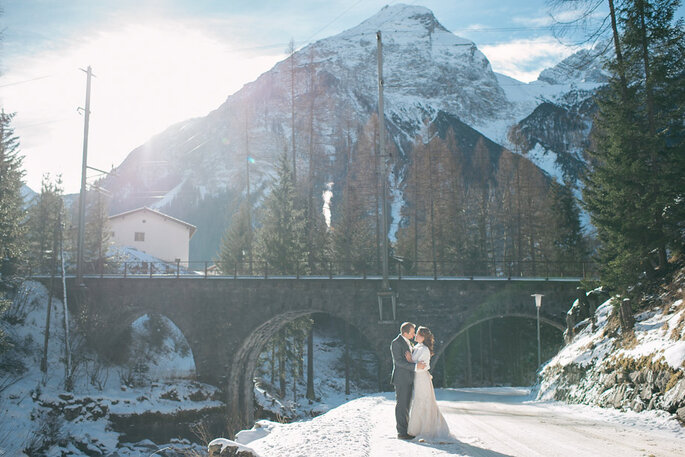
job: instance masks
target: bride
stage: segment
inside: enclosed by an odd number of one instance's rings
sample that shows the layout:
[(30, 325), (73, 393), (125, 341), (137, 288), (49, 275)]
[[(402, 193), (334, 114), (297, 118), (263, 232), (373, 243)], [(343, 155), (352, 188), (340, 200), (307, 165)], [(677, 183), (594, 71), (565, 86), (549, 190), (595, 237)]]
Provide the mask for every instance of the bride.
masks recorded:
[(428, 370), (430, 366), (430, 359), (433, 354), (434, 336), (427, 327), (418, 327), (415, 338), (418, 344), (413, 348), (411, 356), (407, 353), (407, 360), (416, 363), (420, 361), (425, 363), (426, 367), (422, 370), (417, 369), (414, 378), (413, 395), (408, 424), (408, 433), (417, 437), (430, 440), (452, 438), (447, 424), (437, 405), (431, 375)]

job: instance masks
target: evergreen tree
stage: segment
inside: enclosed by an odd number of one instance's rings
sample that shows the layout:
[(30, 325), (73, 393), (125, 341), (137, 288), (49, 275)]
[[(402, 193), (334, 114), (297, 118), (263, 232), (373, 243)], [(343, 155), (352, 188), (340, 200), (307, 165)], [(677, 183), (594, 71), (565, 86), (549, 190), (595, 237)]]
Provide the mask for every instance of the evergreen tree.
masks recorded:
[(351, 274), (361, 274), (372, 271), (376, 249), (374, 233), (374, 226), (369, 216), (361, 211), (356, 199), (357, 196), (355, 192), (350, 191), (343, 196), (344, 202), (342, 203), (341, 212), (337, 219), (333, 229), (332, 241), (333, 245), (333, 253), (337, 266), (341, 272)]
[(94, 190), (88, 193), (87, 202), (84, 244), (84, 261), (86, 265), (85, 270), (90, 270), (94, 272), (99, 272), (104, 270), (107, 261), (111, 235), (111, 229), (109, 223), (108, 199), (100, 191)]
[[(597, 98), (600, 110), (594, 126), (592, 146), (588, 152), (591, 167), (586, 177), (584, 199), (601, 242), (600, 255), (603, 282), (624, 292), (643, 275), (651, 282), (668, 273), (667, 252), (683, 253), (682, 220), (684, 203), (682, 193), (685, 182), (685, 158), (683, 127), (685, 120), (685, 99), (684, 92), (685, 58), (682, 21), (674, 22), (674, 13), (681, 2), (672, 0), (646, 1), (623, 1), (618, 12), (618, 20), (621, 30), (620, 42), (623, 53), (623, 66), (615, 61), (609, 66), (614, 76), (609, 87)], [(625, 76), (627, 89), (621, 83)]]
[(224, 274), (230, 274), (236, 272), (244, 272), (251, 274), (251, 266), (252, 260), (250, 257), (252, 246), (252, 231), (250, 225), (248, 208), (248, 204), (245, 200), (241, 205), (236, 213), (234, 214), (230, 224), (225, 233), (221, 243), (218, 262), (219, 267)]
[[(97, 187), (86, 192), (86, 201), (84, 235), (83, 269), (85, 273), (98, 273), (106, 269), (111, 237), (111, 230), (109, 222), (109, 207), (107, 198)], [(79, 209), (79, 196), (70, 207), (68, 214), (69, 218), (67, 230), (69, 234), (67, 247), (65, 248), (69, 253), (69, 259), (75, 263), (77, 258)]]
[(45, 174), (42, 179), (41, 192), (35, 199), (34, 203), (28, 210), (28, 245), (29, 261), (34, 272), (45, 274), (53, 267), (54, 259), (57, 254), (54, 250), (56, 234), (61, 234), (63, 215), (62, 184), (60, 175), (53, 182), (49, 174)]
[(24, 173), (22, 166), (23, 156), (19, 154), (19, 144), (11, 126), (13, 115), (0, 111), (0, 276), (6, 276), (16, 273), (23, 254), (26, 248), (24, 221), (25, 217), (24, 204), (21, 192), (22, 180)]
[(257, 235), (257, 248), (261, 259), (266, 262), (271, 271), (282, 274), (295, 274), (302, 265), (306, 258), (305, 241), (305, 224), (304, 213), (297, 201), (293, 177), (289, 161), (286, 155), (282, 154), (279, 159), (277, 166), (277, 176), (269, 194), (264, 201), (261, 218), (262, 226)]
[(554, 250), (548, 259), (561, 263), (562, 271), (573, 274), (578, 270), (567, 263), (575, 263), (580, 262), (587, 258), (587, 244), (582, 232), (580, 221), (580, 212), (576, 199), (569, 187), (564, 186), (552, 181), (549, 193), (552, 200), (552, 213), (555, 217), (551, 225), (552, 242)]

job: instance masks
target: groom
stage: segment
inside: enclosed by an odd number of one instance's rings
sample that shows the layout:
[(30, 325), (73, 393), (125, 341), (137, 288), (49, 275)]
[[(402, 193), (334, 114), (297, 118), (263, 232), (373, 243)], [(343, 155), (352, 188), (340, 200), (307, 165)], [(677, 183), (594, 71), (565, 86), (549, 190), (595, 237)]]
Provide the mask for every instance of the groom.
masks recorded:
[(412, 395), (414, 376), (415, 370), (425, 368), (424, 362), (412, 363), (407, 361), (405, 355), (407, 352), (411, 353), (411, 340), (415, 335), (415, 324), (408, 322), (404, 322), (400, 328), (400, 334), (391, 342), (391, 351), (393, 362), (393, 368), (391, 381), (395, 388), (396, 396), (396, 405), (395, 409), (396, 425), (399, 439), (411, 439), (415, 438), (407, 433), (409, 409)]

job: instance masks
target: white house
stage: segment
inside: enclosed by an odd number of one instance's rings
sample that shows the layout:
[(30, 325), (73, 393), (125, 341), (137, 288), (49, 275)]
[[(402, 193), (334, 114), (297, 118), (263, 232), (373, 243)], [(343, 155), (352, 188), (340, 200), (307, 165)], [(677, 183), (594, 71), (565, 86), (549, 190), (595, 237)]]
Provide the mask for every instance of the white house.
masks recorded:
[(196, 230), (196, 227), (188, 223), (147, 207), (143, 207), (109, 217), (110, 226), (112, 231), (112, 241), (115, 246), (132, 247), (165, 261), (172, 262), (180, 261), (186, 263), (189, 259), (189, 242)]

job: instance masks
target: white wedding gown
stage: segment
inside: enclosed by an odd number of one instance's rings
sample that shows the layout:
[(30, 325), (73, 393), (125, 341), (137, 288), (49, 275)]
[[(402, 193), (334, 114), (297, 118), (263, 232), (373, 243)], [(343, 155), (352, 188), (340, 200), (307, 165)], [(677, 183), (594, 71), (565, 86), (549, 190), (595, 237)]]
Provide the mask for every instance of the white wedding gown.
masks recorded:
[(420, 361), (426, 363), (426, 369), (415, 371), (413, 394), (409, 416), (408, 429), (408, 434), (431, 441), (440, 440), (447, 440), (452, 438), (447, 424), (437, 405), (432, 380), (432, 376), (428, 370), (430, 367), (430, 349), (419, 342), (414, 348), (412, 352), (412, 359), (415, 363)]

